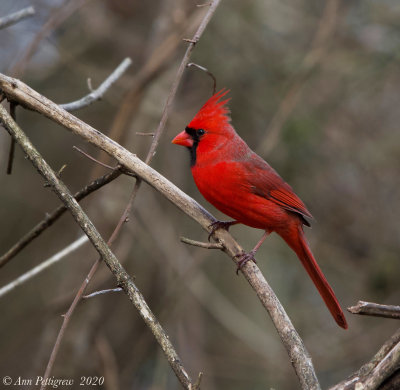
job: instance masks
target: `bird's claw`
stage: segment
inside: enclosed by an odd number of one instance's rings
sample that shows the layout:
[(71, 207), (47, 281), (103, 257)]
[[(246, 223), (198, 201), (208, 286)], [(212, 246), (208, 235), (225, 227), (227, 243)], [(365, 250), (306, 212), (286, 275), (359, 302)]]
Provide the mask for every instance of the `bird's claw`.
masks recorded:
[(251, 251), (247, 253), (245, 252), (241, 254), (234, 256), (238, 258), (236, 273), (238, 275), (239, 272), (242, 268), (248, 261), (252, 261), (255, 263), (257, 263), (255, 257), (255, 251)]
[(227, 231), (229, 231), (230, 226), (236, 223), (236, 221), (216, 221), (212, 223), (208, 226), (211, 228), (211, 231), (208, 236), (208, 240), (210, 243), (211, 238), (215, 231), (219, 229), (223, 229)]

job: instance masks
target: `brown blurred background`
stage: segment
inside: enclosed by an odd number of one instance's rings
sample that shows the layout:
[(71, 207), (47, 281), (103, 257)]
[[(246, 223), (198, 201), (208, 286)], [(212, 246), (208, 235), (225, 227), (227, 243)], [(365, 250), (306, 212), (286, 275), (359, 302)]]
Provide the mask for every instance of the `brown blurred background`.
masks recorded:
[[(304, 0), (264, 1), (223, 0), (190, 60), (208, 68), (217, 78), (218, 88), (230, 87), (232, 120), (237, 132), (295, 188), (316, 219), (306, 233), (315, 255), (344, 308), (360, 300), (399, 305), (400, 201), (400, 70), (400, 5), (397, 0), (375, 1)], [(156, 130), (171, 84), (187, 45), (181, 38), (191, 38), (206, 10), (191, 0), (128, 1), (124, 0), (51, 1), (47, 0), (1, 0), (0, 17), (32, 4), (37, 15), (0, 32), (0, 72), (16, 76), (55, 102), (66, 103), (87, 94), (87, 77), (97, 87), (127, 55), (134, 61), (130, 69), (107, 93), (104, 99), (75, 114), (144, 159), (152, 139), (135, 134)], [(233, 262), (222, 253), (186, 246), (178, 241), (181, 235), (205, 241), (207, 236), (201, 228), (147, 185), (142, 186), (131, 215), (113, 249), (135, 279), (193, 377), (203, 370), (203, 389), (295, 389), (299, 386), (287, 356), (265, 311), (243, 277), (236, 277)], [(83, 302), (76, 311), (64, 339), (52, 375), (78, 380), (83, 375), (106, 375), (104, 389), (174, 389), (180, 387), (154, 339), (124, 293), (113, 293)], [(399, 325), (393, 320), (348, 315), (349, 331), (337, 327), (298, 260), (278, 236), (272, 235), (257, 254), (258, 264), (279, 297), (308, 348), (323, 389), (340, 381), (366, 363)], [(0, 376), (32, 378), (43, 373), (64, 314), (95, 258), (95, 251), (86, 246), (0, 300)], [(0, 249), (2, 254), (59, 203), (18, 148), (11, 177), (5, 174), (10, 139), (5, 131), (0, 130)], [(218, 217), (225, 218), (203, 199), (195, 187), (190, 172), (187, 152), (169, 143), (175, 133), (180, 132), (212, 92), (212, 81), (205, 73), (193, 68), (186, 71), (164, 134), (152, 165)], [(19, 123), (55, 170), (67, 163), (61, 179), (75, 192), (96, 176), (108, 172), (71, 149), (74, 144), (107, 162), (94, 148), (39, 115), (16, 108)], [(59, 251), (82, 234), (67, 214), (0, 271), (0, 287)], [(122, 176), (81, 203), (104, 237), (109, 237), (127, 202), (135, 180)], [(261, 231), (236, 226), (230, 231), (248, 251), (261, 237)], [(114, 287), (114, 278), (102, 265), (88, 291)]]

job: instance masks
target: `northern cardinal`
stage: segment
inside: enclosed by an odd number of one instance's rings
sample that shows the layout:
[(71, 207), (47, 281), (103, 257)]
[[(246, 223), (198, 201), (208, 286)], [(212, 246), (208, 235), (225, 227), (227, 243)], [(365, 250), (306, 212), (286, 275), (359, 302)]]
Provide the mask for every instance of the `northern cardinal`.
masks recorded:
[(301, 200), (271, 166), (253, 151), (249, 147), (239, 136), (230, 123), (229, 111), (225, 104), (231, 99), (221, 100), (229, 91), (223, 89), (208, 100), (185, 129), (174, 138), (172, 143), (189, 148), (192, 175), (201, 194), (215, 207), (233, 219), (228, 222), (218, 221), (211, 225), (213, 233), (216, 229), (223, 228), (228, 230), (230, 226), (240, 223), (255, 228), (262, 229), (266, 232), (251, 252), (240, 255), (238, 270), (249, 260), (255, 261), (254, 255), (270, 232), (275, 232), (281, 236), (297, 255), (311, 278), (332, 315), (339, 326), (345, 329), (348, 327), (344, 314), (333, 291), (315, 260), (303, 232), (303, 225), (310, 226), (306, 218), (313, 218)]

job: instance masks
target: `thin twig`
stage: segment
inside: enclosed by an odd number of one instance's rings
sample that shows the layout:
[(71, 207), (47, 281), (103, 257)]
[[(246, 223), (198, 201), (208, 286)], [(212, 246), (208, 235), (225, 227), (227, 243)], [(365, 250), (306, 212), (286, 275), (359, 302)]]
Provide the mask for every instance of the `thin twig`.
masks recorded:
[(31, 6), (1, 18), (0, 19), (0, 29), (3, 29), (9, 26), (17, 23), (24, 19), (32, 16), (35, 14), (35, 10), (33, 6)]
[[(13, 163), (14, 159), (15, 147), (15, 142), (13, 138), (11, 136), (11, 141), (10, 145), (8, 161), (7, 168), (7, 175), (11, 175), (12, 171)], [(16, 120), (16, 104), (12, 102), (10, 104), (10, 114), (13, 119)]]
[(389, 318), (396, 319), (400, 319), (400, 306), (390, 305), (384, 305), (370, 302), (360, 301), (356, 305), (348, 308), (347, 309), (350, 313), (355, 314), (374, 316)]
[[(0, 268), (4, 266), (7, 263), (32, 241), (36, 238), (55, 222), (67, 209), (65, 205), (61, 205), (50, 213), (46, 215), (46, 218), (34, 227), (26, 234), (4, 254), (0, 258)], [(74, 195), (75, 199), (79, 201), (100, 188), (114, 180), (121, 175), (121, 171), (115, 169), (115, 171), (96, 179), (83, 188)]]
[(87, 95), (80, 99), (69, 103), (61, 104), (60, 106), (69, 112), (81, 109), (88, 106), (97, 100), (100, 100), (109, 88), (119, 79), (132, 63), (132, 60), (129, 58), (125, 58), (121, 63), (110, 75), (98, 88), (92, 91)]
[(206, 14), (199, 27), (195, 33), (186, 51), (182, 61), (179, 67), (176, 75), (171, 87), (162, 115), (159, 125), (155, 133), (154, 139), (147, 156), (145, 160), (146, 164), (149, 164), (154, 155), (167, 121), (172, 107), (172, 103), (174, 99), (179, 85), (186, 67), (189, 62), (190, 57), (195, 45), (199, 40), (208, 24), (215, 12), (221, 0), (213, 0)]
[[(20, 81), (0, 74), (0, 88), (10, 100), (15, 100), (21, 103), (26, 107), (37, 111), (103, 150), (118, 161), (125, 168), (135, 173), (202, 226), (207, 232), (211, 223), (217, 220), (195, 201), (161, 175), (120, 145), (89, 125), (70, 114), (48, 99), (38, 93)], [(316, 389), (320, 388), (310, 357), (303, 343), (278, 299), (258, 268), (254, 263), (248, 262), (242, 269), (243, 274), (256, 293), (265, 308), (268, 312), (277, 330), (286, 349), (303, 389)], [(214, 231), (214, 237), (224, 245), (226, 253), (237, 263), (236, 255), (243, 253), (242, 249), (229, 233), (223, 230)]]
[(223, 249), (223, 245), (220, 243), (213, 243), (196, 241), (185, 237), (180, 237), (180, 241), (189, 245), (195, 246), (208, 249), (218, 249), (222, 250)]
[(82, 296), (82, 299), (89, 299), (94, 297), (97, 296), (110, 293), (111, 292), (119, 292), (123, 291), (122, 288), (118, 287), (119, 288), (108, 289), (97, 291), (87, 295)]
[(75, 146), (72, 147), (72, 148), (82, 154), (87, 158), (92, 161), (104, 167), (113, 171), (117, 169), (119, 167), (113, 167), (98, 160), (92, 156), (85, 152), (81, 149)]
[(61, 260), (71, 253), (76, 250), (88, 241), (88, 237), (84, 235), (51, 257), (32, 269), (8, 284), (0, 288), (0, 297), (5, 295), (17, 287), (31, 279), (36, 276), (40, 273)]
[[(188, 390), (192, 384), (192, 382), (168, 337), (158, 321), (148, 306), (143, 296), (129, 275), (115, 256), (92, 223), (68, 189), (38, 152), (25, 134), (13, 120), (5, 109), (0, 104), (0, 118), (7, 130), (21, 147), (29, 159), (44, 179), (51, 183), (53, 190), (69, 210), (78, 224), (85, 233), (99, 254), (101, 258), (106, 264), (114, 275), (119, 286), (121, 286), (139, 312), (142, 318), (150, 329), (167, 357), (168, 361), (182, 385)], [(75, 298), (77, 304), (81, 298), (77, 295)], [(45, 377), (48, 377), (47, 369)]]
[(211, 72), (206, 68), (202, 66), (195, 63), (189, 63), (188, 62), (187, 67), (192, 67), (192, 66), (197, 68), (208, 74), (212, 79), (213, 81), (213, 94), (215, 94), (216, 90), (216, 85), (217, 83), (216, 78), (212, 72)]

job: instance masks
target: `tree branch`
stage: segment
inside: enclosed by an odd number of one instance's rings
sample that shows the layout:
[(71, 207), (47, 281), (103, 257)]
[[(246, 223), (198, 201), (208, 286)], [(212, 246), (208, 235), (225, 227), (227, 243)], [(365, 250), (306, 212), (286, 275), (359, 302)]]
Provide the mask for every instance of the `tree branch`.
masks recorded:
[(20, 285), (26, 282), (65, 257), (83, 245), (88, 240), (87, 236), (83, 236), (78, 239), (51, 257), (29, 271), (24, 274), (20, 276), (12, 282), (0, 288), (0, 297), (5, 295)]
[(400, 328), (388, 341), (387, 340), (370, 362), (367, 363), (363, 366), (355, 373), (345, 380), (330, 388), (329, 390), (371, 390), (378, 389), (380, 385), (396, 371), (400, 369)]
[[(73, 132), (103, 150), (114, 158), (123, 166), (139, 176), (189, 216), (200, 224), (206, 231), (210, 231), (209, 227), (211, 223), (216, 222), (215, 218), (195, 201), (177, 187), (130, 152), (94, 128), (70, 114), (48, 99), (38, 93), (20, 81), (0, 74), (0, 89), (9, 99), (38, 112)], [(286, 349), (303, 389), (316, 389), (320, 388), (310, 357), (303, 343), (278, 299), (258, 268), (254, 263), (249, 262), (242, 268), (242, 272), (256, 293), (263, 305), (267, 310), (277, 330)], [(225, 252), (236, 262), (235, 256), (243, 252), (242, 248), (238, 244), (229, 233), (223, 230), (218, 230), (213, 234), (216, 240), (223, 244)]]
[(56, 194), (69, 210), (76, 221), (85, 233), (103, 260), (117, 279), (117, 283), (126, 293), (139, 312), (142, 318), (151, 330), (164, 352), (172, 368), (182, 385), (187, 389), (193, 386), (190, 378), (180, 361), (180, 359), (160, 324), (148, 306), (141, 293), (129, 275), (122, 266), (78, 203), (61, 180), (57, 176), (35, 148), (26, 135), (13, 120), (4, 107), (0, 105), (0, 118), (7, 130), (24, 151), (29, 159), (38, 171), (50, 184)]
[(132, 60), (129, 58), (125, 58), (121, 63), (109, 76), (98, 88), (94, 90), (90, 93), (79, 100), (64, 104), (59, 104), (62, 108), (69, 112), (81, 109), (88, 106), (97, 100), (100, 100), (109, 88), (119, 79), (132, 63)]
[(159, 142), (161, 136), (165, 127), (168, 117), (172, 107), (172, 103), (177, 91), (179, 84), (181, 80), (186, 67), (189, 62), (190, 57), (195, 45), (199, 40), (212, 17), (216, 10), (221, 0), (213, 0), (210, 5), (210, 7), (201, 23), (189, 44), (182, 61), (179, 67), (166, 102), (159, 125), (155, 133), (154, 138), (147, 157), (145, 161), (148, 165), (154, 155)]
[[(0, 258), (0, 268), (6, 264), (31, 242), (40, 235), (58, 219), (62, 216), (67, 209), (66, 205), (61, 205), (50, 213), (46, 215), (46, 218), (40, 222), (26, 234), (4, 254)], [(115, 169), (114, 171), (101, 177), (96, 179), (75, 194), (74, 197), (78, 202), (87, 196), (115, 179), (121, 175), (121, 171)]]
[(0, 18), (0, 29), (3, 29), (19, 22), (24, 19), (32, 16), (35, 14), (35, 10), (33, 6), (30, 6), (14, 13), (8, 15), (4, 17)]
[(180, 237), (180, 241), (189, 245), (195, 246), (208, 249), (219, 249), (223, 250), (224, 248), (222, 244), (220, 243), (216, 243), (202, 242), (194, 240), (184, 237)]
[(357, 305), (347, 308), (350, 313), (355, 314), (374, 316), (383, 317), (387, 318), (400, 319), (400, 306), (390, 305), (385, 305), (362, 301), (358, 301)]

